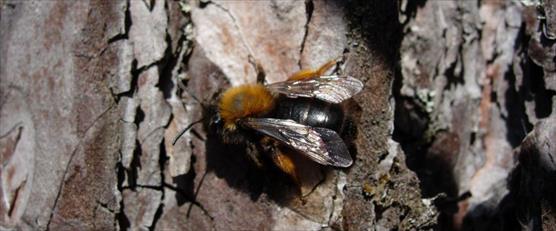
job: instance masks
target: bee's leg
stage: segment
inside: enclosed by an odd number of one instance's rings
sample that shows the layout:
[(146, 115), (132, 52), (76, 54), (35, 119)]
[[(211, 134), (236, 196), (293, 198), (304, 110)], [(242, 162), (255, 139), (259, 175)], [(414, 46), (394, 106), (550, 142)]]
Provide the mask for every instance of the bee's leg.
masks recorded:
[(261, 169), (263, 167), (263, 163), (261, 162), (260, 153), (258, 149), (255, 144), (251, 143), (250, 142), (247, 146), (247, 155), (252, 162), (253, 163), (255, 164), (257, 168)]
[(261, 146), (264, 152), (268, 153), (277, 167), (292, 178), (298, 184), (298, 178), (295, 164), (293, 159), (288, 153), (283, 151), (276, 142), (276, 141), (271, 138), (267, 136), (263, 136), (260, 141)]
[(296, 165), (291, 157), (289, 153), (285, 152), (279, 148), (276, 148), (272, 154), (271, 152), (272, 159), (275, 164), (284, 172), (290, 176), (295, 182), (298, 186), (300, 184), (299, 179), (296, 168)]
[(336, 65), (337, 61), (336, 60), (332, 60), (322, 65), (322, 66), (315, 70), (308, 69), (306, 70), (301, 70), (291, 75), (288, 79), (289, 80), (301, 80), (305, 79), (312, 78), (324, 75), (327, 71), (335, 65)]
[(300, 80), (312, 78), (316, 77), (317, 75), (315, 70), (310, 70), (310, 69), (308, 70), (301, 70), (291, 75), (288, 79), (289, 80)]
[(266, 74), (262, 66), (253, 56), (249, 55), (248, 58), (249, 63), (250, 63), (255, 66), (257, 77), (257, 83), (264, 84), (266, 84)]
[(295, 174), (292, 175), (291, 173), (295, 173), (295, 171), (293, 163), (291, 159), (286, 156), (283, 156), (279, 154), (282, 152), (280, 152), (275, 140), (267, 136), (263, 136), (260, 140), (259, 144), (262, 149), (262, 151), (270, 155), (271, 156), (273, 161), (281, 170), (289, 175), (294, 176), (295, 179)]
[(297, 197), (304, 205), (307, 198), (324, 179), (324, 176), (319, 166), (314, 162), (309, 160), (292, 150), (283, 146), (279, 146), (271, 155), (274, 163), (294, 181), (296, 188)]
[(257, 78), (257, 83), (264, 84), (266, 84), (266, 74), (261, 64), (257, 62), (256, 64)]
[(271, 158), (274, 163), (281, 171), (285, 173), (294, 181), (298, 195), (298, 197), (304, 204), (306, 196), (312, 192), (317, 185), (321, 183), (324, 178), (324, 176), (318, 164), (306, 158), (287, 147), (276, 143), (276, 141), (268, 137), (264, 137), (260, 142), (263, 146), (267, 145), (272, 148), (267, 149), (266, 153), (270, 154)]
[(323, 75), (330, 69), (337, 64), (337, 60), (331, 60), (321, 66), (315, 71), (318, 77)]

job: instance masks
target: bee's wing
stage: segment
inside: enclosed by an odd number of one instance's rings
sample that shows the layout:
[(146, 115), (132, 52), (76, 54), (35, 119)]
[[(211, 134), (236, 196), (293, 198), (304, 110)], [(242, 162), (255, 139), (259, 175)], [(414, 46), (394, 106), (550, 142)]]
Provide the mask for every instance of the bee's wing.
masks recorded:
[(330, 103), (339, 103), (351, 97), (363, 89), (363, 83), (359, 80), (349, 76), (342, 76), (332, 75), (330, 76), (323, 76), (300, 80), (293, 80), (268, 84), (267, 88), (274, 92), (286, 95), (286, 96), (291, 98), (302, 97), (317, 98)]
[(347, 167), (351, 165), (353, 161), (345, 144), (338, 134), (334, 131), (326, 128), (312, 127), (299, 124), (292, 120), (288, 120), (268, 118), (247, 118), (244, 122), (245, 125), (262, 133), (282, 142), (296, 150), (304, 154), (311, 159), (320, 164), (341, 167)]

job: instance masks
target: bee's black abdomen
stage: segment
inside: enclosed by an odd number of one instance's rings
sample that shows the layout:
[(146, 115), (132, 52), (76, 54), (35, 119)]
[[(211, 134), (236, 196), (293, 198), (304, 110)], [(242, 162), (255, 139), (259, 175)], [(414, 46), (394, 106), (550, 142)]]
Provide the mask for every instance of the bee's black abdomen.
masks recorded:
[(343, 110), (339, 104), (331, 104), (317, 99), (301, 98), (291, 98), (283, 97), (279, 99), (274, 111), (272, 117), (280, 119), (291, 119), (301, 124), (313, 127), (322, 127), (331, 129), (340, 132), (344, 118)]

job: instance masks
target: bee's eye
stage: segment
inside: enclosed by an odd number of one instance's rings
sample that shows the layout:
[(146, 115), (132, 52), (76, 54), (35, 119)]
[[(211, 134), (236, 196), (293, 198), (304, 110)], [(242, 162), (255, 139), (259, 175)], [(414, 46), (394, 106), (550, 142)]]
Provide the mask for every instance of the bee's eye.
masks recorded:
[(214, 115), (211, 120), (211, 123), (215, 125), (218, 125), (222, 123), (222, 120), (219, 114), (218, 113)]

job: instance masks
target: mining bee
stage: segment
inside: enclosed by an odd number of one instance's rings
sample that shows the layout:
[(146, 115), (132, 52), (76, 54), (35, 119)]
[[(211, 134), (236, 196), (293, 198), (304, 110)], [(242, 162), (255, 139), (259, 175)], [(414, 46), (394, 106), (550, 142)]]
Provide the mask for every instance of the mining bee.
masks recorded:
[(259, 83), (253, 84), (247, 84), (230, 88), (222, 93), (216, 106), (216, 111), (211, 123), (224, 143), (231, 144), (238, 144), (244, 142), (258, 143), (269, 155), (276, 166), (298, 182), (298, 168), (292, 155), (303, 155), (309, 159), (323, 165), (328, 165), (336, 167), (349, 167), (353, 162), (347, 147), (339, 134), (343, 125), (345, 115), (340, 103), (361, 91), (364, 83), (350, 76), (324, 75), (327, 71), (336, 65), (336, 61), (330, 61), (315, 70), (302, 70), (291, 75), (286, 81), (268, 84)]

